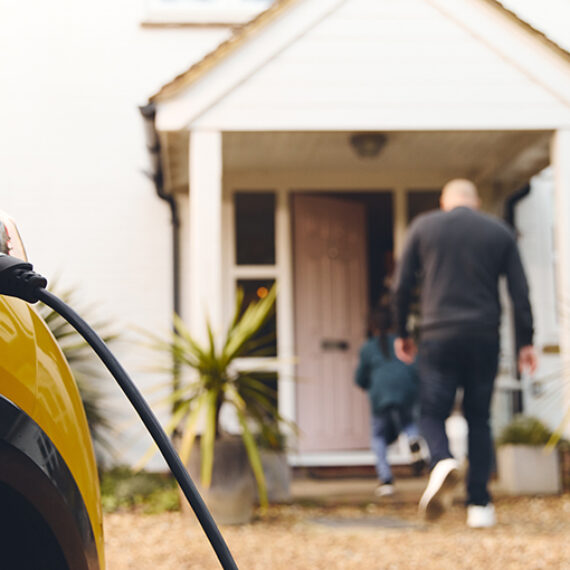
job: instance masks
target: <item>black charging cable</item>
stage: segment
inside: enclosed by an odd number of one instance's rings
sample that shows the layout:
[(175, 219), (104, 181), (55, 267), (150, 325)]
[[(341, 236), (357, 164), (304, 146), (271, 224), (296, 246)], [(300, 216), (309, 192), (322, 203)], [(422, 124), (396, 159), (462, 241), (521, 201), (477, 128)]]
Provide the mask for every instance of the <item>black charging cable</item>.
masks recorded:
[(31, 263), (0, 253), (0, 294), (17, 297), (32, 304), (41, 301), (58, 313), (69, 322), (93, 349), (113, 376), (133, 406), (158, 447), (197, 517), (215, 552), (224, 570), (237, 570), (237, 566), (221, 533), (168, 437), (145, 399), (119, 362), (96, 332), (70, 307), (60, 299), (45, 289), (48, 280), (34, 271)]

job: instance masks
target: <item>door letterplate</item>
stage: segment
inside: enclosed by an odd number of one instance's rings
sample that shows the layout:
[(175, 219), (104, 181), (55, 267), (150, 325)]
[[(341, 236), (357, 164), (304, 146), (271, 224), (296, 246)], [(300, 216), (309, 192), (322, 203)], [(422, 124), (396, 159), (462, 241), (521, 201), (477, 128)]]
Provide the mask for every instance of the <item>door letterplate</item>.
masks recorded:
[(321, 346), (322, 350), (332, 351), (330, 350), (344, 351), (348, 350), (350, 345), (346, 340), (338, 339), (322, 339)]

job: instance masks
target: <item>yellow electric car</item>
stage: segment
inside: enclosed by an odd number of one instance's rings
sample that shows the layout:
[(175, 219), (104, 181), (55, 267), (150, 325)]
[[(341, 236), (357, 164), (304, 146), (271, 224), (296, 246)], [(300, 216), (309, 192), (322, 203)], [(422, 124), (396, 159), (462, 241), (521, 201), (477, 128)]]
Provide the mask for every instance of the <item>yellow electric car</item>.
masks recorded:
[[(32, 307), (22, 300), (11, 297), (0, 296), (0, 568), (7, 570), (102, 570), (104, 566), (102, 516), (98, 477), (92, 444), (84, 411), (77, 387), (62, 352), (45, 324)], [(6, 215), (0, 215), (0, 252), (24, 259), (25, 255), (16, 227)]]

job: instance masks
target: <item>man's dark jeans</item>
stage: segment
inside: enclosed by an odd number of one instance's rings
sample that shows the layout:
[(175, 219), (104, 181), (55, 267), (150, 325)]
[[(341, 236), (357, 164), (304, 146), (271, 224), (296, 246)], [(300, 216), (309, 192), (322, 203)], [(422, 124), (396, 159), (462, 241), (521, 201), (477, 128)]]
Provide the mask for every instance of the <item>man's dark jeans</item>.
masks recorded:
[(445, 429), (445, 421), (450, 414), (454, 405), (457, 387), (463, 387), (463, 410), (468, 426), (468, 446), (469, 468), (467, 480), (467, 504), (484, 505), (491, 501), (487, 486), (492, 466), (493, 448), (489, 422), (490, 406), (498, 363), (499, 342), (497, 337), (465, 337), (455, 336), (448, 338), (426, 339), (421, 342), (419, 348), (420, 401), (421, 407), (420, 429), (430, 449), (432, 465), (443, 459), (452, 457)]

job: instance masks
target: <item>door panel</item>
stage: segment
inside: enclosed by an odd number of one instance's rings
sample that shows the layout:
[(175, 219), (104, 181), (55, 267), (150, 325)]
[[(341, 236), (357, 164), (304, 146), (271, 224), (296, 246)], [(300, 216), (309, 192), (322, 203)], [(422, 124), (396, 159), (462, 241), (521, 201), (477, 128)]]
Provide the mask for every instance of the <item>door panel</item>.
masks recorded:
[(364, 339), (367, 304), (366, 228), (365, 209), (363, 204), (334, 198), (296, 195), (293, 203), (294, 219), (295, 273), (295, 315), (298, 364), (297, 375), (297, 422), (300, 429), (299, 451), (341, 451), (369, 448), (369, 409), (366, 395), (355, 386), (353, 380), (360, 347)]

